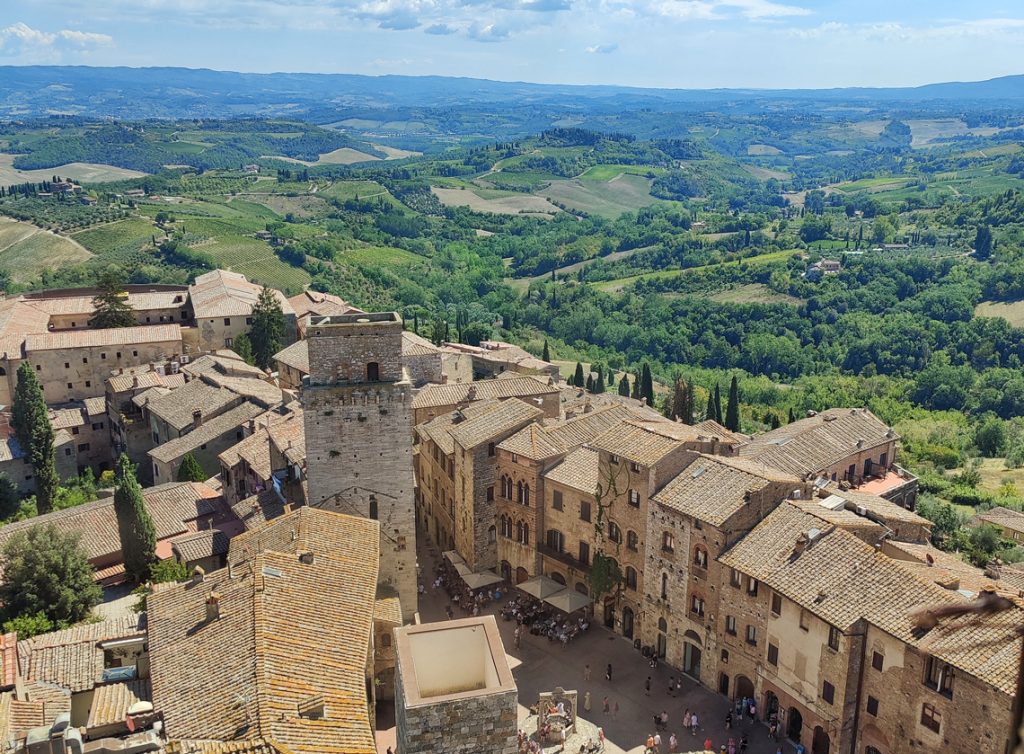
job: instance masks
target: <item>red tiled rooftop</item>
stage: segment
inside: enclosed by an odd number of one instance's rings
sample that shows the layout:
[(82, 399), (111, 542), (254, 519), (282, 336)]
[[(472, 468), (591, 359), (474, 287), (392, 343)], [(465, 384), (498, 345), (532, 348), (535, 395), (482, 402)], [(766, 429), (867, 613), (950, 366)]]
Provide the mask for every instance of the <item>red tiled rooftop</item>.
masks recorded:
[(905, 478), (895, 471), (888, 471), (883, 477), (871, 478), (856, 488), (856, 491), (881, 496), (885, 493), (895, 489), (907, 483), (909, 480)]

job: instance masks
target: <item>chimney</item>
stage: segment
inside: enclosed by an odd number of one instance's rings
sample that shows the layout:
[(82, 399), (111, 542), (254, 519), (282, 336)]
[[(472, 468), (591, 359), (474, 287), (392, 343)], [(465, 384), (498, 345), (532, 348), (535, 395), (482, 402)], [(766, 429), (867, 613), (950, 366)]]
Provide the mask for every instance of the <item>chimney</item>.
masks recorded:
[(470, 385), (467, 392), (466, 400), (471, 401), (476, 400), (477, 396), (477, 389), (475, 385)]
[(205, 603), (206, 607), (206, 621), (212, 621), (220, 619), (220, 601), (221, 597), (219, 593), (215, 591), (211, 592)]
[(203, 583), (205, 578), (205, 571), (202, 567), (197, 565), (193, 570), (192, 575), (192, 584), (198, 584)]
[(314, 555), (312, 551), (301, 551), (298, 555), (299, 560), (301, 564), (312, 565), (314, 562)]
[(804, 552), (808, 543), (808, 538), (805, 533), (801, 533), (797, 538), (794, 547), (793, 554), (798, 556)]
[(140, 385), (139, 382), (139, 378), (136, 374), (134, 377), (133, 375), (133, 383), (132, 387), (135, 389), (138, 389)]
[(193, 423), (197, 429), (202, 423), (202, 410), (198, 408), (195, 408), (192, 413)]
[(593, 408), (591, 403), (589, 399), (584, 402), (583, 413), (588, 414), (592, 412)]

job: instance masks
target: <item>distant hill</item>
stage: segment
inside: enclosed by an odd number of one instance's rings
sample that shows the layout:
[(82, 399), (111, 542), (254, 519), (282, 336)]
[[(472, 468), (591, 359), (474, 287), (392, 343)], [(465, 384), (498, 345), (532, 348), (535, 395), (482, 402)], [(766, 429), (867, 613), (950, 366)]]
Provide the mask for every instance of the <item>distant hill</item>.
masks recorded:
[(742, 110), (770, 100), (797, 102), (846, 102), (864, 104), (921, 103), (943, 101), (1017, 104), (1024, 100), (1024, 74), (976, 82), (939, 83), (910, 88), (847, 88), (814, 90), (796, 89), (647, 89), (638, 87), (551, 85), (466, 78), (285, 73), (254, 74), (197, 69), (60, 66), (4, 66), (0, 68), (0, 118), (11, 119), (57, 114), (126, 118), (230, 117), (247, 115), (288, 116), (323, 122), (352, 109), (434, 108), (500, 106), (519, 108), (539, 107), (586, 112), (605, 112), (653, 108), (661, 110), (695, 110), (711, 106)]

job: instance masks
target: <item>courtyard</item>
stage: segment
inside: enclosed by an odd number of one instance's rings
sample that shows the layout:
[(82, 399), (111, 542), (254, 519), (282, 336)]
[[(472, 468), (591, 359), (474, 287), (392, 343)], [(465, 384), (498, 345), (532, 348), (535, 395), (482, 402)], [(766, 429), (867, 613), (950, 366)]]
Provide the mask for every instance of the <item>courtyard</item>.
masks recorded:
[[(788, 741), (771, 741), (766, 724), (735, 720), (730, 731), (724, 725), (731, 702), (661, 662), (655, 669), (630, 641), (597, 624), (565, 646), (524, 630), (518, 650), (514, 642), (515, 622), (502, 620), (500, 608), (511, 595), (503, 594), (499, 604), (491, 604), (481, 613), (495, 616), (518, 689), (520, 721), (530, 715), (529, 706), (537, 703), (539, 693), (560, 687), (579, 692), (579, 716), (604, 730), (606, 741), (605, 751), (614, 754), (643, 754), (647, 736), (654, 733), (653, 716), (667, 710), (670, 724), (662, 734), (661, 754), (669, 752), (668, 739), (673, 731), (679, 740), (678, 752), (703, 751), (705, 739), (711, 739), (715, 753), (732, 738), (749, 737), (749, 754), (774, 754), (780, 748), (789, 753), (795, 749)], [(419, 548), (419, 562), (426, 590), (418, 602), (422, 622), (446, 621), (450, 602), (443, 588), (432, 589), (434, 570), (441, 553), (421, 544)], [(381, 754), (394, 744), (393, 711), (389, 705), (378, 712), (378, 747)], [(685, 711), (697, 712), (700, 728), (695, 736), (682, 730), (682, 721)], [(682, 689), (669, 696), (669, 679), (682, 680)], [(605, 674), (607, 664), (612, 665), (612, 681), (606, 681)], [(584, 695), (590, 692), (590, 712), (584, 709)], [(651, 677), (650, 695), (645, 694), (646, 678)], [(585, 680), (585, 666), (590, 664), (590, 680)], [(610, 713), (602, 711), (607, 696)], [(455, 618), (466, 614), (454, 607)], [(548, 747), (545, 752), (557, 751), (559, 747)]]

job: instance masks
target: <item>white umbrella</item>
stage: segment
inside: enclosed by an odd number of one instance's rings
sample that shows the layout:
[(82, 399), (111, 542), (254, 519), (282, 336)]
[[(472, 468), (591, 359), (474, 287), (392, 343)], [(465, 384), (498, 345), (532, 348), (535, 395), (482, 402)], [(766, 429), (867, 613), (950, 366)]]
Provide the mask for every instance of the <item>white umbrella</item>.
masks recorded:
[(516, 588), (526, 593), (539, 599), (543, 599), (550, 595), (565, 589), (565, 586), (543, 575), (539, 575), (521, 583), (516, 585)]
[(544, 602), (566, 613), (571, 613), (586, 607), (592, 604), (590, 598), (578, 592), (566, 588), (561, 591), (544, 598)]

